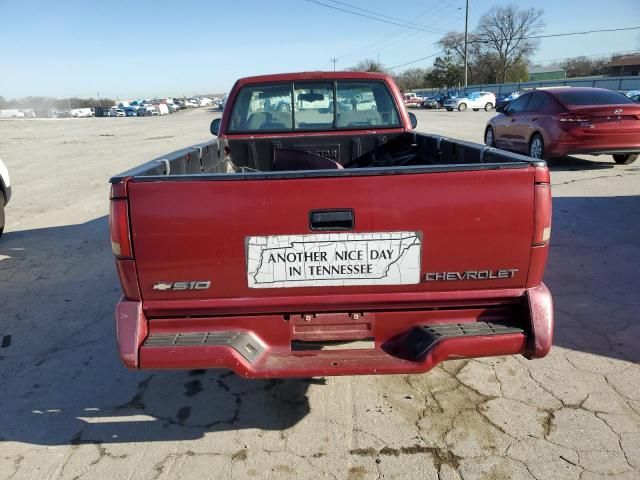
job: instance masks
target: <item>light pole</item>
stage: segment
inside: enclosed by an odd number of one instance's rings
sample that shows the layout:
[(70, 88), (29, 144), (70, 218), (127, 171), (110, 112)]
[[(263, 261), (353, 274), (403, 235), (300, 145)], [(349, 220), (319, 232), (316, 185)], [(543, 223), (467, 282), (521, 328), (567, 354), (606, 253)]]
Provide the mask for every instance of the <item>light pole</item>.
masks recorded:
[(464, 51), (464, 85), (466, 89), (468, 82), (468, 26), (469, 4), (469, 0), (466, 0), (465, 28)]
[(336, 69), (336, 63), (338, 60), (338, 59), (334, 57), (335, 58), (330, 59), (330, 60), (333, 64), (333, 70), (335, 73)]
[(97, 98), (99, 103), (99, 107), (101, 107), (100, 92), (97, 92)]

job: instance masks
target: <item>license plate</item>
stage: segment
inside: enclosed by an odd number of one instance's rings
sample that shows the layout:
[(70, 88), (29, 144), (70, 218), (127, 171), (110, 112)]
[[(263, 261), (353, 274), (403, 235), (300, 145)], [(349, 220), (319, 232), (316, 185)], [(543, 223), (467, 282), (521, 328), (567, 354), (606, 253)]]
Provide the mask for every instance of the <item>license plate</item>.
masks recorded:
[(288, 235), (247, 237), (246, 242), (248, 287), (253, 288), (275, 288), (374, 285), (394, 285), (417, 284), (420, 280), (422, 234), (418, 232), (372, 232), (370, 233), (339, 233), (308, 235)]

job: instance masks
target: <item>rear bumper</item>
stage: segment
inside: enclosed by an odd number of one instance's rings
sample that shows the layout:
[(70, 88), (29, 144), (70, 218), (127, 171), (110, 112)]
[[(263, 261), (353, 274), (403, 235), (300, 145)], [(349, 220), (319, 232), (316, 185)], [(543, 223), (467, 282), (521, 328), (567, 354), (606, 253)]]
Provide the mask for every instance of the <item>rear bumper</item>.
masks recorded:
[(573, 154), (589, 154), (604, 155), (636, 153), (640, 153), (640, 140), (637, 134), (577, 134), (569, 133), (559, 128), (555, 128), (550, 135), (551, 139), (544, 142), (549, 146), (547, 154), (551, 156), (563, 156)]
[[(116, 312), (116, 329), (121, 359), (127, 368), (165, 369), (225, 368), (245, 377), (258, 378), (306, 377), (339, 375), (423, 373), (430, 370), (444, 360), (518, 354), (531, 358), (542, 358), (550, 351), (553, 335), (553, 307), (549, 290), (542, 284), (526, 291), (523, 297), (494, 304), (446, 310), (367, 312), (362, 316), (332, 314), (320, 315), (304, 321), (295, 316), (271, 315), (243, 317), (220, 317), (147, 320), (139, 302), (121, 299)], [(369, 339), (372, 348), (329, 350), (315, 348), (325, 340), (354, 340)], [(293, 348), (300, 343), (312, 348)]]

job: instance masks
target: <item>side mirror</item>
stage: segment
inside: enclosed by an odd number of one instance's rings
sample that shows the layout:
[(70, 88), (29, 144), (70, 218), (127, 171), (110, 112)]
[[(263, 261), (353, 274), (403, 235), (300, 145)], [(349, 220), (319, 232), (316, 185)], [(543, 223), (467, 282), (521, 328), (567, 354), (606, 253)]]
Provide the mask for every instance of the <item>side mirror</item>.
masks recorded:
[(219, 131), (221, 122), (221, 118), (215, 118), (211, 123), (210, 127), (210, 131), (212, 135), (217, 136)]
[(411, 112), (408, 112), (412, 128), (413, 129), (415, 129), (417, 125), (417, 118), (415, 114)]

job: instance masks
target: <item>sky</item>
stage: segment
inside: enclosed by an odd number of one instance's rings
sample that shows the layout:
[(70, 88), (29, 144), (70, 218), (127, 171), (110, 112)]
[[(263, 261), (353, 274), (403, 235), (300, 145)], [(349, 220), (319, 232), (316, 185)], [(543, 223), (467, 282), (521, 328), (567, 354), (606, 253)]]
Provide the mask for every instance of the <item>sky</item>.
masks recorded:
[[(409, 29), (327, 8), (307, 0), (185, 0), (175, 1), (153, 0), (66, 1), (0, 0), (0, 96), (15, 98), (34, 95), (63, 97), (67, 96), (125, 98), (174, 96), (227, 92), (238, 77), (279, 72), (333, 69), (332, 58), (337, 58), (336, 69), (345, 69), (366, 58), (379, 59), (388, 68), (437, 52), (436, 41), (447, 31), (464, 31), (464, 0), (341, 0), (354, 6), (422, 25), (434, 33)], [(545, 34), (599, 29), (640, 26), (640, 0), (518, 0), (515, 4), (522, 8), (536, 7), (544, 10)], [(593, 55), (640, 50), (640, 30), (543, 39), (533, 60), (543, 62), (579, 55)], [(481, 16), (494, 5), (507, 5), (509, 0), (470, 0), (470, 30), (474, 29)], [(432, 63), (432, 58), (405, 67), (429, 67)], [(338, 2), (322, 0), (339, 8), (346, 8)]]

